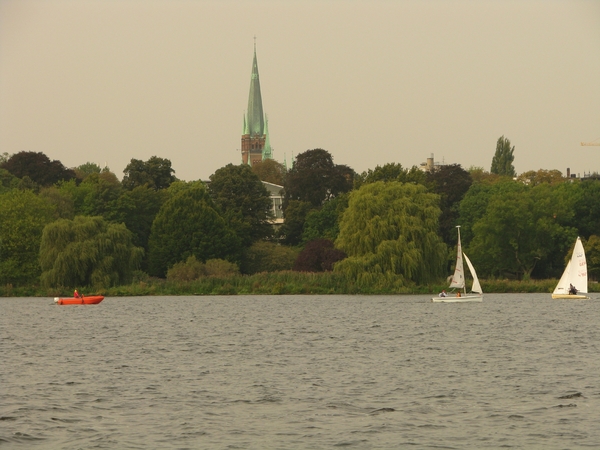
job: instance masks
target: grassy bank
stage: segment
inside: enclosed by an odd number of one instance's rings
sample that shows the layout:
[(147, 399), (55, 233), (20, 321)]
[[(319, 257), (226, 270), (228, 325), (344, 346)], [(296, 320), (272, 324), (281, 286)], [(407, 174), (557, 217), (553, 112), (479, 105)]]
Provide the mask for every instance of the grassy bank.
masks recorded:
[[(237, 275), (225, 277), (205, 277), (189, 282), (172, 282), (160, 279), (150, 279), (122, 286), (100, 289), (78, 287), (81, 292), (89, 294), (96, 293), (111, 297), (124, 296), (188, 295), (251, 295), (342, 294), (435, 294), (448, 287), (445, 283), (420, 286), (405, 286), (400, 278), (390, 277), (376, 277), (360, 281), (348, 279), (341, 275), (329, 272), (325, 273), (305, 273), (289, 271), (285, 272), (263, 273), (249, 276)], [(526, 281), (489, 279), (481, 281), (484, 293), (551, 293), (558, 280), (530, 280)], [(73, 288), (47, 289), (34, 286), (18, 288), (3, 285), (0, 289), (0, 296), (9, 297), (33, 296), (40, 297), (50, 297), (71, 295)], [(590, 283), (590, 292), (600, 292), (598, 283)]]

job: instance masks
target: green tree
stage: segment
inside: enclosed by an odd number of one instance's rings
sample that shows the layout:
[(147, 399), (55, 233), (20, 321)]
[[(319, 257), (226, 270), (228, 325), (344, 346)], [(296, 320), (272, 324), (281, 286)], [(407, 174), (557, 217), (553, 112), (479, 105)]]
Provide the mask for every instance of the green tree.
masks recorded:
[(490, 172), (493, 174), (497, 174), (503, 176), (515, 177), (517, 175), (513, 165), (514, 157), (514, 146), (511, 147), (510, 140), (501, 135), (497, 142), (496, 151), (492, 161)]
[(491, 198), (497, 195), (504, 195), (513, 192), (520, 192), (524, 189), (523, 185), (505, 177), (497, 178), (495, 182), (482, 181), (473, 183), (462, 199), (459, 205), (459, 214), (458, 225), (461, 225), (461, 237), (463, 245), (466, 247), (473, 237), (473, 225), (486, 214), (487, 206)]
[(53, 207), (47, 202), (30, 191), (12, 190), (0, 195), (0, 284), (26, 285), (30, 283), (37, 283), (40, 272), (38, 257), (40, 242), (44, 226), (53, 220)]
[(292, 168), (287, 172), (284, 182), (284, 188), (285, 194), (283, 202), (283, 208), (285, 212), (290, 201), (303, 201), (308, 202), (314, 207), (320, 207), (323, 203), (340, 194), (350, 191), (353, 185), (354, 171), (347, 166), (334, 164), (330, 153), (322, 149), (313, 149), (298, 155)]
[(100, 289), (127, 283), (131, 281), (134, 270), (138, 269), (144, 250), (133, 245), (130, 231), (122, 224), (109, 223), (100, 217), (89, 217), (77, 216), (74, 220), (62, 219), (47, 225), (44, 229), (39, 250), (39, 259), (42, 270), (41, 281), (46, 287), (73, 287), (82, 286)]
[(473, 227), (473, 238), (468, 247), (468, 253), (477, 265), (479, 272), (484, 275), (505, 277), (510, 276), (529, 279), (537, 265), (545, 265), (545, 271), (551, 271), (557, 255), (569, 246), (575, 239), (578, 233), (575, 229), (562, 226), (555, 216), (568, 214), (567, 208), (554, 193), (550, 185), (540, 185), (533, 188), (517, 184), (518, 188), (510, 192), (498, 192), (489, 199), (485, 212)]
[(420, 184), (425, 184), (426, 178), (426, 174), (415, 166), (410, 169), (404, 169), (400, 163), (388, 163), (383, 166), (378, 166), (374, 169), (369, 169), (355, 178), (354, 188), (359, 189), (362, 185), (379, 181), (390, 182), (388, 181), (408, 182)]
[(308, 202), (304, 201), (290, 200), (284, 214), (284, 222), (279, 229), (277, 233), (282, 243), (289, 245), (297, 245), (301, 243), (302, 239), (303, 229), (307, 215), (312, 208), (312, 205)]
[(455, 228), (460, 213), (459, 208), (460, 202), (472, 184), (472, 180), (471, 175), (458, 164), (451, 164), (442, 166), (426, 173), (427, 184), (430, 190), (440, 196), (440, 206), (442, 213), (439, 221), (440, 233), (443, 239), (448, 245), (456, 243), (457, 239)]
[(569, 189), (573, 190), (577, 189), (577, 193), (569, 197), (569, 203), (572, 207), (574, 214), (574, 219), (570, 225), (578, 228), (580, 236), (587, 239), (593, 235), (600, 236), (600, 180), (596, 179), (588, 179), (580, 181), (574, 181), (569, 183), (565, 183), (564, 190)]
[(271, 272), (291, 270), (298, 254), (298, 249), (268, 241), (257, 241), (245, 252), (242, 267), (242, 272), (248, 274), (253, 274), (263, 272)]
[(213, 259), (209, 260), (205, 263), (200, 262), (192, 255), (184, 262), (177, 263), (167, 271), (167, 279), (171, 281), (193, 281), (199, 278), (208, 276), (221, 277), (227, 277), (239, 274), (239, 270), (237, 265), (228, 261), (220, 259)]
[(282, 186), (284, 179), (286, 171), (284, 165), (272, 159), (265, 159), (265, 160), (253, 163), (251, 167), (252, 171), (263, 181)]
[(21, 180), (13, 175), (8, 171), (4, 169), (0, 168), (0, 193), (2, 193), (12, 189), (18, 189), (20, 186), (20, 182)]
[(596, 235), (592, 235), (585, 243), (586, 261), (588, 269), (588, 276), (592, 279), (596, 281), (600, 280), (600, 237)]
[(523, 173), (518, 176), (517, 180), (522, 182), (531, 186), (535, 186), (542, 183), (555, 184), (564, 183), (565, 179), (562, 174), (559, 170), (547, 170), (541, 169), (537, 171), (531, 170)]
[(94, 173), (89, 175), (79, 185), (75, 180), (59, 183), (59, 190), (62, 195), (67, 195), (71, 197), (75, 210), (75, 215), (92, 216), (101, 216), (108, 220), (114, 220), (116, 212), (116, 203), (118, 198), (122, 191), (122, 187), (115, 175), (111, 172), (102, 172), (98, 174)]
[(98, 164), (90, 162), (86, 162), (86, 163), (79, 166), (74, 169), (75, 175), (76, 173), (77, 178), (83, 180), (89, 175), (94, 174), (100, 174), (103, 170)]
[(335, 241), (339, 233), (339, 220), (348, 205), (349, 194), (347, 193), (338, 196), (327, 202), (319, 209), (310, 210), (307, 214), (304, 223), (302, 233), (302, 242), (306, 243), (313, 240), (321, 238)]
[(138, 186), (148, 185), (151, 188), (156, 190), (168, 188), (170, 184), (177, 180), (174, 174), (176, 172), (172, 169), (170, 160), (162, 158), (153, 155), (149, 160), (145, 162), (133, 158), (124, 170), (124, 176), (122, 182), (124, 188), (131, 190)]
[(19, 178), (29, 177), (35, 183), (43, 187), (52, 185), (60, 181), (67, 181), (75, 178), (75, 174), (73, 170), (66, 168), (60, 161), (56, 160), (51, 161), (43, 152), (29, 152), (23, 151), (13, 155), (6, 161), (0, 164), (0, 168), (6, 169), (15, 176)]
[(155, 276), (164, 277), (169, 269), (177, 262), (186, 261), (188, 257), (194, 255), (198, 260), (205, 262), (209, 259), (224, 259), (234, 262), (238, 262), (240, 258), (240, 240), (237, 236), (228, 226), (225, 220), (219, 215), (213, 202), (205, 188), (201, 185), (195, 185), (185, 189), (181, 190), (163, 204), (152, 225), (149, 241), (148, 269), (150, 274)]
[(439, 196), (428, 192), (425, 186), (396, 182), (376, 182), (362, 186), (359, 190), (351, 192), (348, 207), (341, 218), (339, 235), (335, 243), (336, 247), (346, 252), (350, 257), (336, 264), (335, 270), (357, 279), (372, 274), (399, 277), (404, 284), (416, 283), (421, 284), (433, 281), (444, 275), (447, 252), (447, 248), (437, 233), (439, 216), (441, 212), (439, 208)]
[[(50, 204), (54, 206), (54, 219), (73, 219), (75, 216), (75, 207), (73, 198), (69, 192), (62, 190), (55, 186), (40, 189), (39, 197), (45, 199)], [(75, 186), (74, 181), (73, 184)]]
[(136, 246), (142, 247), (145, 251), (145, 257), (142, 263), (142, 270), (147, 268), (148, 243), (151, 230), (152, 224), (162, 205), (168, 197), (168, 193), (163, 190), (158, 191), (150, 188), (146, 184), (142, 186), (137, 186), (132, 190), (127, 190), (123, 191), (116, 201), (115, 207), (116, 211), (114, 221), (124, 223), (133, 234), (132, 241)]
[(209, 192), (222, 215), (241, 240), (243, 246), (248, 247), (255, 241), (272, 236), (273, 230), (270, 222), (272, 205), (269, 192), (248, 164), (238, 165), (228, 164), (210, 176)]

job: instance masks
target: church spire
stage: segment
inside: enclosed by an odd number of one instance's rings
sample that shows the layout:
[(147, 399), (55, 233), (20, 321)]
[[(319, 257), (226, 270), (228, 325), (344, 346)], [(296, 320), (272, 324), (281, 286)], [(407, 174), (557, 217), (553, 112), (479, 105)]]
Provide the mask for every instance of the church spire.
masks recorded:
[(251, 136), (264, 136), (264, 118), (261, 93), (256, 51), (256, 39), (254, 45), (254, 53), (252, 67), (250, 88), (247, 113), (247, 119), (246, 124), (248, 132)]
[(268, 117), (265, 117), (265, 142), (264, 147), (262, 150), (262, 160), (268, 159), (272, 159), (273, 158), (268, 129)]

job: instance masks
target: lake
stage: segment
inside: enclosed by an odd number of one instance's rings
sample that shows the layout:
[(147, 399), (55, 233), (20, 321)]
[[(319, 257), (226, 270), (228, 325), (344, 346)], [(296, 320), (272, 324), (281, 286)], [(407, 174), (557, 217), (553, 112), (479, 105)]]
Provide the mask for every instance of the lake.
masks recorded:
[(106, 298), (100, 305), (56, 306), (50, 298), (0, 298), (0, 448), (123, 449), (173, 448), (182, 449), (319, 449), (323, 448), (376, 449), (406, 448), (423, 449), (557, 449), (600, 448), (600, 360), (599, 301), (552, 300), (549, 294), (486, 294), (482, 304), (432, 304), (427, 296), (206, 296)]

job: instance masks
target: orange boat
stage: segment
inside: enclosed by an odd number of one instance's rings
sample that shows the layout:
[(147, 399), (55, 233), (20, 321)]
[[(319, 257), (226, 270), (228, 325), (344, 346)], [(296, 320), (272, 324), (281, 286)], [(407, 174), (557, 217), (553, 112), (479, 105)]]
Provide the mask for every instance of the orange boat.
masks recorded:
[(101, 302), (104, 298), (104, 296), (95, 295), (93, 296), (83, 296), (79, 298), (73, 298), (75, 297), (67, 298), (63, 298), (55, 297), (53, 301), (59, 305), (70, 305), (93, 304), (97, 304)]

